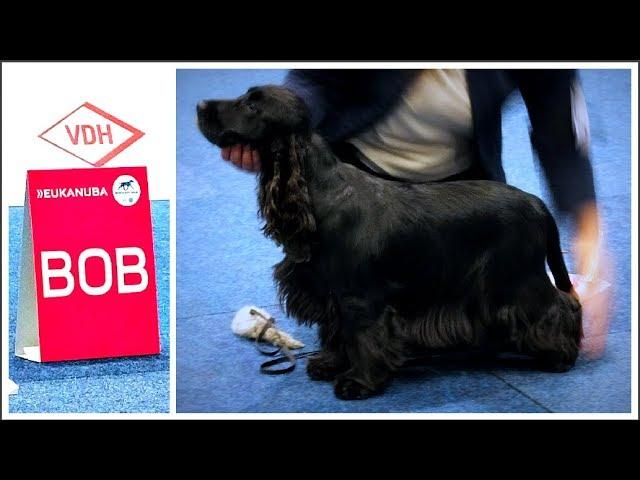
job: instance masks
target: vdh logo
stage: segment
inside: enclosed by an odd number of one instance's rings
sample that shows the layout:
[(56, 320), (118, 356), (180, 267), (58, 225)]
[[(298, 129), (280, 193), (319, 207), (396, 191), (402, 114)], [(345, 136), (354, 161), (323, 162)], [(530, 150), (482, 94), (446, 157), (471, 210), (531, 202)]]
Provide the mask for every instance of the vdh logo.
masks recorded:
[(92, 197), (107, 196), (108, 194), (105, 187), (97, 187), (92, 187), (61, 188), (45, 189), (37, 189), (37, 198), (40, 199), (44, 198), (49, 199), (67, 198), (86, 197)]
[(96, 167), (103, 165), (124, 150), (143, 136), (143, 132), (89, 103), (87, 101), (39, 135), (39, 137), (66, 152)]
[(115, 181), (113, 185), (112, 191), (114, 198), (120, 205), (127, 206), (135, 205), (139, 199), (141, 194), (141, 187), (134, 177), (130, 175), (120, 175)]

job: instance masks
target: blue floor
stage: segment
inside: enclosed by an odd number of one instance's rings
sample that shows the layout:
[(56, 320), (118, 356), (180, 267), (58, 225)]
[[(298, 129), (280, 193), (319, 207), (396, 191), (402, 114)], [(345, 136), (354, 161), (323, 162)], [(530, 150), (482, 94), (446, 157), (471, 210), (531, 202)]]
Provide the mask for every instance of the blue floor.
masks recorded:
[(18, 394), (9, 397), (9, 412), (17, 413), (160, 413), (169, 411), (169, 204), (169, 201), (152, 201), (152, 215), (161, 341), (161, 353), (157, 355), (100, 360), (47, 363), (35, 363), (14, 356), (14, 341), (18, 299), (23, 207), (13, 207), (9, 208), (9, 279), (10, 350), (9, 377), (20, 386)]
[[(255, 175), (238, 171), (220, 159), (219, 150), (207, 143), (195, 128), (195, 105), (199, 99), (232, 97), (243, 93), (249, 86), (281, 82), (285, 72), (270, 70), (180, 70), (177, 75), (177, 412), (629, 412), (631, 408), (630, 225), (631, 201), (630, 90), (631, 78), (628, 70), (593, 70), (580, 72), (591, 119), (593, 158), (597, 192), (616, 266), (616, 296), (605, 356), (595, 362), (581, 358), (575, 368), (566, 374), (543, 374), (524, 365), (504, 362), (489, 364), (433, 364), (404, 371), (383, 396), (359, 402), (345, 402), (335, 399), (330, 384), (309, 381), (303, 367), (286, 376), (264, 376), (257, 372), (261, 359), (249, 341), (234, 337), (229, 326), (235, 310), (246, 304), (260, 305), (277, 316), (279, 325), (306, 343), (309, 349), (315, 348), (315, 330), (298, 326), (279, 310), (270, 269), (282, 256), (278, 248), (261, 234), (256, 214)], [(509, 102), (504, 113), (504, 160), (509, 182), (549, 200), (530, 149), (526, 109), (518, 95)], [(564, 245), (568, 248), (569, 224), (560, 221)]]

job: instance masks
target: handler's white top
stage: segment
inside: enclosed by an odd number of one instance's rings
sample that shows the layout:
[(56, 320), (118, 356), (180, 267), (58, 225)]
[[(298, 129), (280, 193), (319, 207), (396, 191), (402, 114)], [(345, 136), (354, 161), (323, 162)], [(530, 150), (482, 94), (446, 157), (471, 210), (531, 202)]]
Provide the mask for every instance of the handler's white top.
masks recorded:
[(401, 99), (390, 113), (371, 128), (348, 141), (363, 153), (369, 167), (398, 178), (413, 181), (438, 180), (465, 170), (471, 165), (471, 142), (473, 129), (472, 114), (465, 71), (456, 69), (424, 70), (403, 95)]

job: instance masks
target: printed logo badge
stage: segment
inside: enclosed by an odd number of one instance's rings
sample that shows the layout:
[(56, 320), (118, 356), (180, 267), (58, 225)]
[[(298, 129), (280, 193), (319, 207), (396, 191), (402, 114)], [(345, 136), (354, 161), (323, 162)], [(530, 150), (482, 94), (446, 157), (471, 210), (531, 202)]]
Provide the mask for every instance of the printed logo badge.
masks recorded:
[(102, 166), (142, 137), (145, 133), (91, 104), (86, 102), (39, 135), (39, 137), (66, 152), (93, 166), (98, 167)]
[(141, 193), (141, 189), (139, 184), (134, 177), (127, 175), (120, 175), (113, 184), (112, 190), (114, 198), (120, 205), (127, 206), (135, 205), (140, 197)]

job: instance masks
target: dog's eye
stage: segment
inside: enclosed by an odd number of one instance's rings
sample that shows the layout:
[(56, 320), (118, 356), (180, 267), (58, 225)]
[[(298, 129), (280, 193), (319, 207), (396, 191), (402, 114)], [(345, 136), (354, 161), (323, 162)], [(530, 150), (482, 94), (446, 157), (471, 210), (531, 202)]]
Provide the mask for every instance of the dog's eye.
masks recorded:
[(245, 105), (247, 109), (251, 111), (251, 112), (258, 113), (259, 111), (259, 110), (254, 104), (250, 103), (246, 103)]

